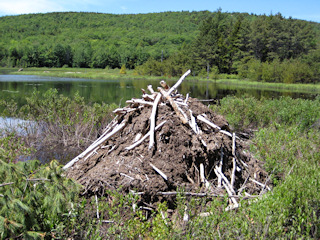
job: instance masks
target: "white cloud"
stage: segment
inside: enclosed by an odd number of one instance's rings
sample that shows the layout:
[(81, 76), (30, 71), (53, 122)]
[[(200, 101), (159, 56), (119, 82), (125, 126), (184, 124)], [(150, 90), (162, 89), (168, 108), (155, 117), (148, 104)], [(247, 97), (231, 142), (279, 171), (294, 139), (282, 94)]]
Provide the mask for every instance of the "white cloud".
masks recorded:
[(57, 11), (64, 11), (65, 9), (57, 2), (52, 1), (48, 0), (31, 0), (33, 1), (27, 0), (0, 0), (0, 12), (3, 14), (11, 15), (27, 13), (43, 13)]
[(128, 8), (125, 6), (121, 6), (122, 11), (125, 12), (126, 12)]

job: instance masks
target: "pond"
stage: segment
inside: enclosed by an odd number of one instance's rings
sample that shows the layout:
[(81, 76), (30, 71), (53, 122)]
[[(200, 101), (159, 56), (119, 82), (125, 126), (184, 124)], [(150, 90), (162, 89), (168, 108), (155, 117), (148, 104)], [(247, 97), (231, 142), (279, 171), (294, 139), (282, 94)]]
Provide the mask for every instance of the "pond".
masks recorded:
[[(101, 80), (66, 78), (48, 77), (28, 75), (0, 75), (0, 99), (13, 99), (20, 105), (24, 105), (26, 96), (30, 95), (35, 90), (44, 92), (51, 88), (56, 88), (62, 94), (66, 96), (73, 96), (77, 91), (88, 102), (96, 102), (115, 103), (120, 105), (124, 105), (126, 100), (133, 98), (140, 98), (142, 93), (141, 88), (146, 89), (149, 84), (153, 84), (154, 90), (159, 85), (159, 81), (149, 80)], [(234, 95), (239, 97), (245, 95), (253, 96), (258, 99), (262, 97), (267, 98), (277, 98), (281, 96), (290, 96), (294, 98), (314, 98), (316, 94), (301, 93), (286, 91), (278, 91), (251, 89), (232, 85), (222, 84), (218, 84), (214, 82), (187, 80), (182, 84), (178, 90), (183, 94), (189, 93), (191, 97), (195, 97), (199, 99), (220, 99), (228, 95)], [(168, 81), (168, 85), (173, 85), (176, 80)]]
[[(110, 103), (115, 103), (118, 105), (125, 105), (125, 101), (132, 98), (140, 98), (142, 94), (141, 88), (147, 89), (148, 84), (153, 85), (154, 90), (159, 85), (159, 81), (145, 80), (96, 80), (86, 79), (64, 78), (49, 77), (26, 75), (0, 75), (0, 101), (4, 99), (8, 100), (12, 99), (21, 106), (26, 103), (26, 97), (31, 95), (34, 89), (43, 93), (52, 88), (57, 89), (60, 94), (71, 97), (77, 92), (83, 97), (87, 103), (101, 102)], [(290, 96), (294, 98), (305, 98), (312, 99), (317, 95), (313, 94), (300, 93), (292, 92), (251, 89), (224, 84), (216, 84), (215, 82), (199, 81), (190, 80), (186, 79), (182, 85), (177, 89), (184, 95), (188, 93), (192, 97), (205, 100), (212, 99), (217, 100), (229, 95), (234, 95), (240, 97), (244, 95), (252, 96), (258, 99), (263, 98), (277, 98), (281, 96)], [(2, 135), (1, 128), (12, 129), (19, 132), (22, 135), (26, 134), (31, 131), (37, 131), (33, 122), (12, 118), (8, 117), (0, 118), (0, 133)], [(40, 150), (33, 157), (40, 160), (45, 163), (49, 159), (59, 159), (61, 162), (70, 160), (70, 156), (64, 151), (58, 151)], [(167, 82), (172, 86), (177, 80)]]

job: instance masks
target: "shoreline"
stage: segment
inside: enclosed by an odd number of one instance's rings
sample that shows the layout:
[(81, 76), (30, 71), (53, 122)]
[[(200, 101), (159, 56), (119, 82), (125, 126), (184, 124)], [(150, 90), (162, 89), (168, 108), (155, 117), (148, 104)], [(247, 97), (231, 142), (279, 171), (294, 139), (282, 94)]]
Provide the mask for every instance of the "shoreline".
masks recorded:
[[(33, 75), (50, 77), (73, 78), (99, 80), (112, 80), (116, 79), (125, 80), (178, 80), (180, 77), (156, 76), (139, 75), (133, 70), (126, 70), (126, 74), (120, 74), (120, 69), (103, 69), (81, 68), (25, 68), (21, 71), (17, 68), (0, 68), (0, 74), (9, 75)], [(235, 79), (236, 75), (230, 75), (230, 79), (223, 78), (217, 79), (208, 79), (210, 83), (230, 85), (231, 86), (238, 86), (242, 88), (249, 89), (271, 90), (278, 91), (289, 91), (307, 93), (320, 94), (320, 83), (316, 84), (291, 84), (279, 83), (263, 82), (251, 81), (247, 79)], [(207, 78), (190, 76), (186, 79), (189, 81), (207, 81)], [(221, 77), (226, 77), (226, 75), (222, 73)]]

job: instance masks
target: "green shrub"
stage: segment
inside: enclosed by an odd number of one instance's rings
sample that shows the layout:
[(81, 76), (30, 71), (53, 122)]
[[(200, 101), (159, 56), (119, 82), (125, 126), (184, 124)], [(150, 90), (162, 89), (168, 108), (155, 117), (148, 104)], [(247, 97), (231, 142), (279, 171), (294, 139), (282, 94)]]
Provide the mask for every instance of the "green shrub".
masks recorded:
[(73, 180), (62, 178), (62, 167), (58, 165), (56, 161), (52, 161), (49, 165), (43, 166), (37, 161), (18, 162), (17, 164), (7, 163), (0, 159), (0, 182), (7, 185), (0, 186), (0, 239), (13, 238), (20, 236), (29, 239), (38, 239), (63, 232), (65, 227), (69, 224), (70, 217), (75, 213), (76, 205), (76, 201), (80, 187)]

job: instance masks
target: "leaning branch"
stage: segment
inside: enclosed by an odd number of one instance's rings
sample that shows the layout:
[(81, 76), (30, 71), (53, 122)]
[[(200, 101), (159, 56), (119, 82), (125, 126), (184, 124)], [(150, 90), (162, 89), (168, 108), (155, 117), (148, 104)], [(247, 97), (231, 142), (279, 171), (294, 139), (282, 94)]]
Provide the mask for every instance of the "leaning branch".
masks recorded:
[(123, 121), (118, 125), (108, 134), (103, 138), (91, 145), (83, 152), (79, 155), (66, 164), (63, 168), (63, 169), (67, 169), (73, 165), (75, 163), (92, 151), (98, 146), (110, 138), (125, 127), (126, 125), (126, 121)]

